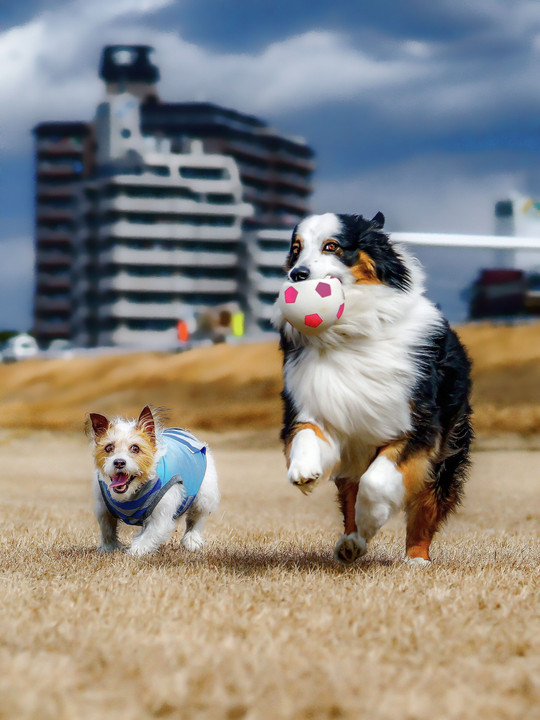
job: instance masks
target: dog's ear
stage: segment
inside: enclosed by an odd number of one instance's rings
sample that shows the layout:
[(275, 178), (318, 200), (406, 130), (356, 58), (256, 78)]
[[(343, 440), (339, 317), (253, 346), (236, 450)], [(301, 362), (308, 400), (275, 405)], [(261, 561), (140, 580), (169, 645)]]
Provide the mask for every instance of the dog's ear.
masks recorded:
[(98, 438), (102, 435), (106, 433), (108, 429), (110, 424), (108, 419), (103, 415), (96, 413), (90, 413), (89, 416), (90, 421), (93, 432), (95, 438)]
[(373, 230), (374, 229), (380, 230), (384, 227), (385, 221), (385, 217), (383, 213), (379, 211), (372, 219), (371, 222)]
[(154, 443), (155, 441), (155, 422), (151, 411), (149, 406), (145, 406), (141, 412), (137, 421), (137, 428), (148, 435)]

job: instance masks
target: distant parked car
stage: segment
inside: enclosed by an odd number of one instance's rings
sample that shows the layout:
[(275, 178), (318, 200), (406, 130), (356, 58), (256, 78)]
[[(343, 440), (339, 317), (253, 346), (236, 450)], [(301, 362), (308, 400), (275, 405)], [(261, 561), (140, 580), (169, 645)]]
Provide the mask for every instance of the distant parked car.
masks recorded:
[(41, 357), (52, 358), (59, 358), (68, 359), (72, 358), (74, 354), (71, 342), (65, 339), (53, 339), (49, 344), (46, 350), (41, 352)]
[(2, 351), (2, 362), (13, 362), (33, 357), (37, 355), (40, 350), (36, 341), (32, 336), (23, 333), (8, 339)]

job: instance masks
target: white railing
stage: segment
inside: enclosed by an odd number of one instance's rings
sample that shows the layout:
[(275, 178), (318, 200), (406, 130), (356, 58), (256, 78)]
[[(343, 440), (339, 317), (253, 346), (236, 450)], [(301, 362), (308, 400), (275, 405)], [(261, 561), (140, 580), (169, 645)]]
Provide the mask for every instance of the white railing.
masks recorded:
[(522, 249), (533, 249), (540, 250), (540, 237), (522, 237), (487, 235), (454, 234), (438, 233), (396, 232), (398, 233), (390, 233), (392, 240), (406, 244), (439, 247), (460, 247), (515, 250)]

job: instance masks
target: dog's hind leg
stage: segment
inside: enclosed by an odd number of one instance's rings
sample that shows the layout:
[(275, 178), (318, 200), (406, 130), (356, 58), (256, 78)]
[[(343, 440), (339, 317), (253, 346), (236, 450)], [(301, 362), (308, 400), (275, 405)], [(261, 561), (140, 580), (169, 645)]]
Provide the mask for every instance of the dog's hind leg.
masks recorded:
[(184, 548), (189, 551), (194, 552), (201, 549), (204, 545), (205, 541), (202, 533), (203, 527), (207, 518), (207, 513), (202, 512), (200, 508), (192, 505), (186, 516), (186, 528), (181, 543)]
[(205, 543), (202, 531), (208, 515), (217, 510), (220, 499), (217, 471), (213, 457), (209, 449), (207, 449), (207, 468), (198, 495), (186, 514), (186, 528), (181, 543), (186, 550), (194, 552), (202, 548)]
[(429, 548), (434, 534), (447, 518), (460, 504), (463, 492), (463, 486), (469, 466), (469, 450), (472, 434), (468, 418), (464, 418), (460, 430), (460, 447), (456, 449), (444, 460), (429, 468), (420, 466), (416, 473), (409, 473), (405, 503), (407, 518), (406, 553), (405, 561), (412, 564), (423, 565), (430, 563)]

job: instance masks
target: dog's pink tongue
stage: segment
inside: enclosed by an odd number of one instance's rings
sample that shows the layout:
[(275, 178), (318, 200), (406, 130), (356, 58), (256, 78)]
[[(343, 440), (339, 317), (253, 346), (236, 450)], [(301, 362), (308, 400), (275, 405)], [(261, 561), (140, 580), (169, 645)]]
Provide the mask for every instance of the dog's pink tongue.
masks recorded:
[(112, 481), (110, 485), (111, 488), (122, 486), (126, 483), (128, 478), (127, 474), (125, 474), (119, 473), (118, 475), (114, 476)]

